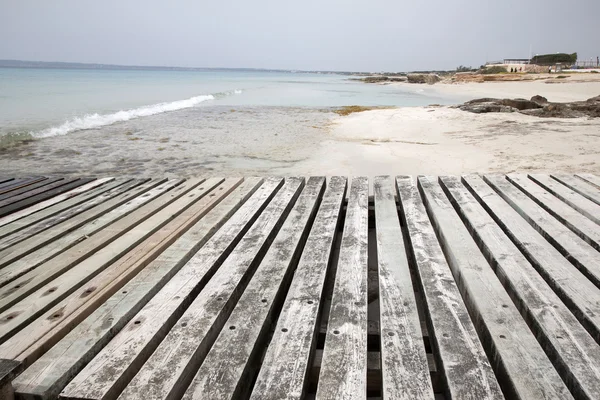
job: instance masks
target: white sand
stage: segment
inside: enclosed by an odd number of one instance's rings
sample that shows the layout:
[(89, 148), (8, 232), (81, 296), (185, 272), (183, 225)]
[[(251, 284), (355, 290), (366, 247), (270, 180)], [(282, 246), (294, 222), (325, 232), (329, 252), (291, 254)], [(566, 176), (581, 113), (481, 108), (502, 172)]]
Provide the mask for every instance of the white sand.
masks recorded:
[[(431, 86), (432, 91), (444, 94), (452, 94), (470, 97), (473, 99), (486, 97), (501, 98), (524, 98), (528, 99), (535, 95), (541, 95), (553, 102), (562, 102), (579, 101), (600, 95), (600, 82), (596, 81), (587, 81), (591, 79), (597, 80), (596, 74), (581, 74), (572, 74), (566, 79), (571, 80), (577, 80), (583, 82), (571, 83), (565, 80), (565, 83), (547, 83), (543, 81), (490, 82), (480, 83), (446, 84), (438, 84)], [(411, 85), (407, 84), (402, 83), (402, 85)]]
[(515, 113), (475, 114), (445, 107), (418, 107), (370, 111), (337, 118), (330, 127), (328, 139), (321, 142), (319, 150), (308, 159), (280, 172), (313, 175), (355, 175), (433, 174), (437, 175), (494, 172), (502, 173), (519, 172), (585, 172), (600, 173), (600, 119), (578, 118), (574, 119), (541, 118)]

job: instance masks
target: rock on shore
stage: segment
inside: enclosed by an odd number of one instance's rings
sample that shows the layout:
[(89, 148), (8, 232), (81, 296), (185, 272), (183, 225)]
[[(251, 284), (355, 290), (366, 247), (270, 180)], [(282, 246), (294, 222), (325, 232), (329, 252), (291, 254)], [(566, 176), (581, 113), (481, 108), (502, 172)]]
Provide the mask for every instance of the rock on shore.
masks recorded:
[(469, 101), (457, 107), (461, 110), (476, 113), (503, 112), (514, 112), (541, 117), (571, 118), (586, 117), (590, 117), (595, 118), (600, 117), (600, 95), (584, 101), (565, 103), (552, 103), (542, 96), (536, 95), (529, 100), (523, 99), (503, 99), (485, 98)]
[(408, 83), (426, 84), (430, 84), (431, 85), (436, 83), (440, 81), (441, 79), (438, 75), (434, 74), (409, 74), (408, 73), (407, 78)]

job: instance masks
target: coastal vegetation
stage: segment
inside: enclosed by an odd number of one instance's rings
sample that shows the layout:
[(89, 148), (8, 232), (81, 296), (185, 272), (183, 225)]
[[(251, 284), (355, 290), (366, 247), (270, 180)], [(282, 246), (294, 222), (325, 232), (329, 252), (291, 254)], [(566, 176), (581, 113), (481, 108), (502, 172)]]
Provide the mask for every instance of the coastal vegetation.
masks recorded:
[(578, 57), (577, 53), (568, 54), (564, 53), (558, 53), (554, 54), (535, 55), (530, 61), (531, 64), (546, 66), (553, 65), (560, 63), (567, 64), (573, 64), (577, 62)]
[(378, 109), (384, 109), (391, 108), (393, 107), (383, 106), (364, 106), (353, 105), (349, 106), (344, 106), (334, 110), (333, 112), (341, 116), (345, 116), (349, 115), (353, 113), (357, 113), (367, 111)]

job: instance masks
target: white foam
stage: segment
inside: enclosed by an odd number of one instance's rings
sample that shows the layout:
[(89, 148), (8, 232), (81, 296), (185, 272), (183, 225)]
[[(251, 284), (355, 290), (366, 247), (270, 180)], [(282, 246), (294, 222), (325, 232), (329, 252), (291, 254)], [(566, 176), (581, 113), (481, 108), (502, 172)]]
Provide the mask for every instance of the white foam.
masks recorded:
[(133, 119), (192, 107), (202, 102), (215, 99), (214, 95), (200, 95), (188, 99), (165, 103), (161, 103), (124, 111), (120, 111), (115, 113), (102, 115), (96, 113), (92, 114), (88, 114), (82, 117), (77, 117), (67, 121), (59, 126), (53, 127), (37, 132), (31, 132), (34, 137), (41, 138), (67, 134), (79, 130), (92, 129), (113, 124), (117, 122), (127, 121)]

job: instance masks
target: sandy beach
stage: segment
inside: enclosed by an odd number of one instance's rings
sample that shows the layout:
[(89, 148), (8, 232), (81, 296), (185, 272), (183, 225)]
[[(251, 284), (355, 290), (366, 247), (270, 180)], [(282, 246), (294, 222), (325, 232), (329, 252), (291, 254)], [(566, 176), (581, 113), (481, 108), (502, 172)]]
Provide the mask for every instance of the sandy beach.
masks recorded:
[[(70, 175), (182, 176), (201, 175), (323, 175), (438, 174), (537, 172), (583, 172), (600, 173), (600, 118), (542, 118), (515, 113), (475, 114), (447, 106), (432, 105), (425, 107), (404, 107), (367, 111), (338, 117), (332, 110), (282, 107), (234, 108), (227, 107), (192, 108), (111, 125), (102, 129), (90, 129), (38, 140), (2, 151), (0, 169), (6, 175), (53, 174)], [(583, 100), (600, 94), (600, 82), (585, 82), (552, 84), (541, 81), (421, 85), (395, 83), (413, 91), (434, 95), (438, 93), (470, 99), (485, 97), (508, 98), (528, 98), (539, 94), (557, 102)]]
[[(293, 170), (305, 174), (365, 174), (371, 176), (382, 174), (457, 174), (495, 172), (501, 173), (520, 172), (551, 172), (555, 171), (600, 173), (600, 120), (589, 118), (542, 118), (513, 113), (474, 114), (449, 107), (430, 106), (368, 111), (334, 119), (329, 130), (329, 138), (322, 143), (319, 152), (309, 159), (295, 166)], [(502, 98), (529, 98), (539, 93), (554, 102), (581, 101), (600, 94), (600, 82), (548, 84), (540, 81), (527, 82), (502, 82), (425, 85), (424, 90), (450, 92), (475, 98), (489, 97)], [(415, 86), (407, 83), (395, 83), (395, 85)]]

